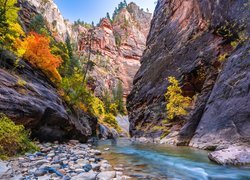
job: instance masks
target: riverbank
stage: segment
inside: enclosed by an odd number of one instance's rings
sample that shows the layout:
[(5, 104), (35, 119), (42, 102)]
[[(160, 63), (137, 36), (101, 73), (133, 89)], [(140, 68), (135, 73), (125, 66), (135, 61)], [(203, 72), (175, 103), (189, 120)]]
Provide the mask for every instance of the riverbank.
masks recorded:
[(80, 144), (77, 140), (72, 140), (66, 144), (50, 143), (38, 144), (40, 151), (33, 154), (27, 154), (21, 157), (11, 159), (7, 161), (0, 161), (0, 179), (26, 179), (33, 180), (31, 179), (46, 180), (52, 179), (55, 180), (59, 179), (68, 180), (76, 180), (80, 179), (85, 180), (98, 179), (102, 180), (119, 179), (129, 179), (128, 176), (123, 175), (122, 169), (112, 168), (108, 161), (101, 157), (102, 152), (93, 148), (91, 144)]

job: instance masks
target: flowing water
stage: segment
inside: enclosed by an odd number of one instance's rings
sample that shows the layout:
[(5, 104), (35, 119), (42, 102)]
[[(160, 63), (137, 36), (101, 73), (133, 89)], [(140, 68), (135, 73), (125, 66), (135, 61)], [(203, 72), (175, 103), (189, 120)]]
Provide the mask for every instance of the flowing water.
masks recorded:
[(115, 141), (102, 141), (98, 142), (97, 148), (103, 151), (105, 147), (106, 148), (110, 148), (110, 150), (103, 153), (103, 157), (109, 161), (114, 167), (122, 167), (125, 174), (130, 176), (134, 179), (148, 179), (161, 180), (168, 179), (175, 180), (179, 179), (192, 180), (234, 180), (239, 179), (246, 180), (250, 180), (250, 169), (245, 167), (246, 168), (239, 168), (223, 166), (218, 165), (209, 161), (207, 157), (207, 151), (199, 150), (187, 147), (178, 147), (167, 145), (145, 144), (134, 143), (129, 140), (123, 139)]

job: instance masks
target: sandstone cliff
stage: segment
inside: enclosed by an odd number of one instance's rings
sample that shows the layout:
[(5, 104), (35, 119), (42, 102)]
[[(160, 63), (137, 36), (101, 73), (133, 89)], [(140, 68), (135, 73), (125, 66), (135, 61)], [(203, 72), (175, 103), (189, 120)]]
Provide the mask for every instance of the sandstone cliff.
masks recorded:
[[(250, 124), (249, 117), (250, 113), (249, 106), (250, 99), (249, 92), (249, 65), (250, 61), (249, 52), (249, 34), (250, 30), (249, 9), (249, 2), (246, 0), (218, 1), (206, 0), (205, 1), (195, 0), (188, 1), (182, 0), (159, 0), (156, 8), (147, 42), (147, 47), (141, 60), (141, 66), (134, 79), (134, 86), (128, 98), (128, 107), (130, 123), (130, 132), (132, 136), (158, 137), (163, 133), (160, 130), (156, 131), (152, 130), (155, 125), (169, 127), (171, 132), (167, 138), (167, 142), (176, 144), (192, 146), (212, 150), (227, 147), (232, 144), (244, 144), (249, 147), (250, 131)], [(192, 105), (188, 111), (188, 115), (184, 117), (179, 117), (178, 122), (164, 124), (163, 120), (166, 119), (165, 100), (164, 95), (169, 84), (166, 78), (170, 76), (174, 76), (179, 80), (182, 86), (183, 95), (193, 98)]]
[(31, 129), (32, 136), (42, 141), (53, 141), (57, 140), (62, 141), (73, 139), (78, 139), (81, 141), (87, 141), (88, 138), (95, 133), (97, 121), (96, 119), (80, 112), (78, 117), (72, 108), (63, 102), (62, 98), (59, 96), (55, 87), (42, 72), (37, 69), (35, 69), (27, 63), (21, 60), (16, 64), (16, 57), (6, 51), (1, 51), (0, 54), (1, 58), (0, 69), (0, 112), (9, 116), (15, 123), (24, 125), (27, 129)]
[[(118, 80), (122, 81), (124, 89), (124, 96), (127, 96), (132, 88), (132, 80), (140, 65), (140, 61), (139, 61), (146, 46), (146, 40), (150, 26), (151, 14), (143, 11), (135, 3), (130, 3), (127, 8), (123, 8), (116, 16), (112, 23), (107, 17), (102, 19), (97, 27), (95, 27), (93, 35), (93, 42), (91, 59), (95, 62), (96, 65), (94, 70), (90, 74), (94, 81), (96, 94), (100, 95), (105, 89), (110, 90), (117, 84)], [(77, 30), (78, 38), (78, 50), (80, 54), (88, 54), (88, 47), (87, 42), (90, 35), (90, 30), (78, 25)]]

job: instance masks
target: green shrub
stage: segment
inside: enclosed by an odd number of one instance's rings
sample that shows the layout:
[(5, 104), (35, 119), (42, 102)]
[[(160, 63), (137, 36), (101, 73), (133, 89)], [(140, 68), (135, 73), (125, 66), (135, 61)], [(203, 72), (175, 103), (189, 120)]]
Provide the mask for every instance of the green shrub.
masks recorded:
[(3, 114), (0, 114), (0, 158), (3, 159), (20, 154), (22, 154), (26, 152), (30, 152), (38, 150), (38, 147), (30, 141), (29, 136), (29, 134), (22, 125), (17, 125), (7, 117)]
[(110, 114), (105, 114), (104, 119), (103, 117), (103, 122), (106, 123), (115, 129), (119, 132), (121, 131), (121, 130), (116, 120), (115, 116), (109, 113)]

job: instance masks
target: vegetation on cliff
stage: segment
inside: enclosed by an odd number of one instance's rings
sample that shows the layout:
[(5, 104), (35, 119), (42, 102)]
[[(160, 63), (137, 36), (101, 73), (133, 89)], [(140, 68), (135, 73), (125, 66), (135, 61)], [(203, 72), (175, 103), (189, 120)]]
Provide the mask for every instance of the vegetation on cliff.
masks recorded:
[(167, 102), (166, 106), (167, 114), (167, 119), (172, 120), (176, 117), (179, 116), (183, 115), (187, 115), (186, 107), (187, 108), (190, 106), (191, 102), (192, 99), (190, 97), (186, 97), (182, 95), (182, 91), (179, 84), (178, 80), (175, 79), (177, 78), (170, 76), (172, 77), (168, 77), (168, 80), (170, 84), (167, 89), (165, 96)]
[(26, 152), (32, 152), (38, 150), (38, 148), (34, 143), (33, 144), (29, 138), (29, 132), (25, 130), (24, 126), (20, 125), (17, 125), (6, 116), (4, 114), (0, 114), (0, 159), (7, 159), (7, 158), (18, 154), (22, 154)]

